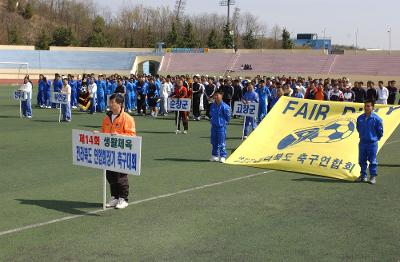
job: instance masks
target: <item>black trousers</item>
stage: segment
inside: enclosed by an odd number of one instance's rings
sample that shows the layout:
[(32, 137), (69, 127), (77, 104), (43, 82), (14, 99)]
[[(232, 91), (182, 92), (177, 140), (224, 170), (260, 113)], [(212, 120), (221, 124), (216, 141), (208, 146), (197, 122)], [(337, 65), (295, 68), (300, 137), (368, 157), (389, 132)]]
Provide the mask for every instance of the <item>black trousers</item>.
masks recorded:
[(137, 102), (137, 110), (139, 114), (140, 114), (142, 110), (145, 115), (146, 113), (146, 105), (145, 96), (140, 95), (139, 97), (138, 95)]
[(180, 111), (179, 112), (179, 117), (178, 115), (178, 111), (176, 111), (175, 114), (175, 125), (177, 125), (179, 131), (181, 128), (181, 121), (182, 119), (183, 126), (186, 131), (188, 130), (188, 112)]
[(121, 173), (107, 170), (106, 173), (107, 180), (110, 185), (110, 189), (111, 195), (112, 196), (117, 199), (120, 198), (124, 198), (127, 202), (128, 200), (129, 190), (129, 186), (128, 175), (126, 174)]
[(210, 104), (207, 100), (205, 103), (206, 115), (207, 117), (211, 118), (210, 112), (211, 104), (211, 102)]
[(201, 113), (200, 112), (200, 97), (195, 97), (194, 95), (193, 100), (193, 114), (195, 118), (200, 117)]

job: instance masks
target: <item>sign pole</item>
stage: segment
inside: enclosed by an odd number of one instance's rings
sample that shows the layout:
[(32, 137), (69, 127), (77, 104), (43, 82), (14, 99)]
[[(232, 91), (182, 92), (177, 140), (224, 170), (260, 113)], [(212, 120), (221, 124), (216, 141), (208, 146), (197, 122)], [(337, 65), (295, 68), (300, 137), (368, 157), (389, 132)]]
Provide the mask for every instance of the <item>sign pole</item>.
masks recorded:
[(61, 109), (62, 105), (60, 102), (59, 106), (60, 106), (59, 114), (59, 118), (58, 122), (60, 123), (61, 121), (62, 107)]
[(103, 169), (103, 210), (107, 209), (106, 208), (106, 202), (107, 186), (106, 171), (107, 170)]
[(245, 125), (247, 116), (245, 116), (243, 121), (242, 134), (242, 140), (244, 140)]
[(176, 131), (178, 131), (179, 124), (180, 120), (180, 111), (177, 111), (176, 126)]

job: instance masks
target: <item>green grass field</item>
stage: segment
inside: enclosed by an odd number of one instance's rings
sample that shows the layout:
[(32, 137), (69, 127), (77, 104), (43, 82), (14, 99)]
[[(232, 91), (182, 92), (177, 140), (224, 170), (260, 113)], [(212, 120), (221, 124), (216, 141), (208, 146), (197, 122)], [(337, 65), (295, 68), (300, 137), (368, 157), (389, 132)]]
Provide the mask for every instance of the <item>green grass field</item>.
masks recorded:
[[(379, 155), (380, 167), (377, 185), (357, 184), (314, 176), (277, 171), (261, 174), (264, 170), (210, 163), (209, 122), (190, 122), (190, 135), (174, 135), (174, 120), (135, 117), (138, 134), (143, 137), (142, 177), (130, 177), (131, 192), (129, 202), (137, 202), (126, 209), (97, 212), (102, 206), (102, 171), (72, 166), (71, 129), (93, 130), (99, 128), (103, 114), (92, 115), (74, 112), (72, 123), (58, 123), (58, 110), (33, 109), (33, 119), (19, 119), (17, 103), (11, 99), (12, 87), (0, 87), (0, 169), (0, 261), (400, 261), (400, 200), (399, 129), (390, 139)], [(231, 151), (240, 145), (241, 122), (235, 119), (229, 127), (227, 146)], [(53, 223), (6, 234), (2, 232), (59, 219)]]

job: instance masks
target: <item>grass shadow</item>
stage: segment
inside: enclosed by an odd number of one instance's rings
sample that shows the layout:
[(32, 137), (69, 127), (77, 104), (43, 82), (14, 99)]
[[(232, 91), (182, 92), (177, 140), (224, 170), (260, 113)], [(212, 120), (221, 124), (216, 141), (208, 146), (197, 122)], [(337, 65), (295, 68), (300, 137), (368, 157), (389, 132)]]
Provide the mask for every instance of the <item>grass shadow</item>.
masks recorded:
[(138, 130), (137, 133), (140, 134), (142, 133), (147, 134), (175, 134), (175, 132), (171, 131), (148, 131), (144, 130), (142, 131)]
[(38, 119), (34, 119), (31, 121), (38, 122), (49, 123), (53, 122), (54, 123), (58, 123), (58, 120), (44, 120)]
[(21, 118), (19, 116), (0, 116), (0, 119), (14, 119)]
[(306, 177), (302, 178), (292, 179), (292, 181), (299, 182), (310, 182), (327, 183), (353, 183), (355, 182), (345, 180), (341, 180), (333, 178), (317, 177)]
[(20, 204), (25, 205), (30, 205), (37, 206), (48, 209), (59, 211), (65, 213), (76, 215), (96, 215), (94, 214), (90, 214), (86, 211), (79, 210), (79, 208), (101, 208), (103, 204), (97, 203), (81, 202), (77, 201), (55, 200), (43, 200), (23, 199), (14, 199), (20, 202)]
[(400, 164), (378, 164), (378, 167), (400, 167)]
[(164, 158), (160, 159), (154, 159), (157, 161), (164, 161), (181, 162), (210, 162), (209, 160), (201, 159), (191, 159), (175, 158)]
[(102, 127), (98, 125), (97, 125), (79, 125), (82, 127), (93, 128), (98, 129)]

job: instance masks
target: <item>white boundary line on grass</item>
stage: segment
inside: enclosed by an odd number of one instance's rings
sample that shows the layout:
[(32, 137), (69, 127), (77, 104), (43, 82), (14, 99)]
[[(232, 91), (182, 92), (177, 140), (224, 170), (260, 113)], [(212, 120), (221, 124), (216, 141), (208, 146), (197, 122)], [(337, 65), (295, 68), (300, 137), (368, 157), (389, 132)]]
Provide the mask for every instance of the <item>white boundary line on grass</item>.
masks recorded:
[[(270, 170), (268, 171), (262, 172), (244, 176), (235, 178), (213, 183), (195, 187), (186, 189), (171, 193), (161, 195), (152, 197), (145, 199), (139, 200), (129, 203), (129, 205), (135, 205), (151, 201), (165, 198), (170, 197), (181, 194), (199, 190), (220, 185), (237, 181), (258, 176), (274, 172), (274, 170)], [(45, 222), (33, 224), (25, 226), (4, 231), (0, 232), (0, 236), (2, 236), (19, 232), (48, 225), (60, 222), (74, 219), (90, 215), (105, 212), (103, 211), (114, 210), (110, 209), (102, 210), (104, 209), (99, 209), (85, 213), (80, 215), (76, 215), (68, 216), (57, 219), (52, 220)]]

